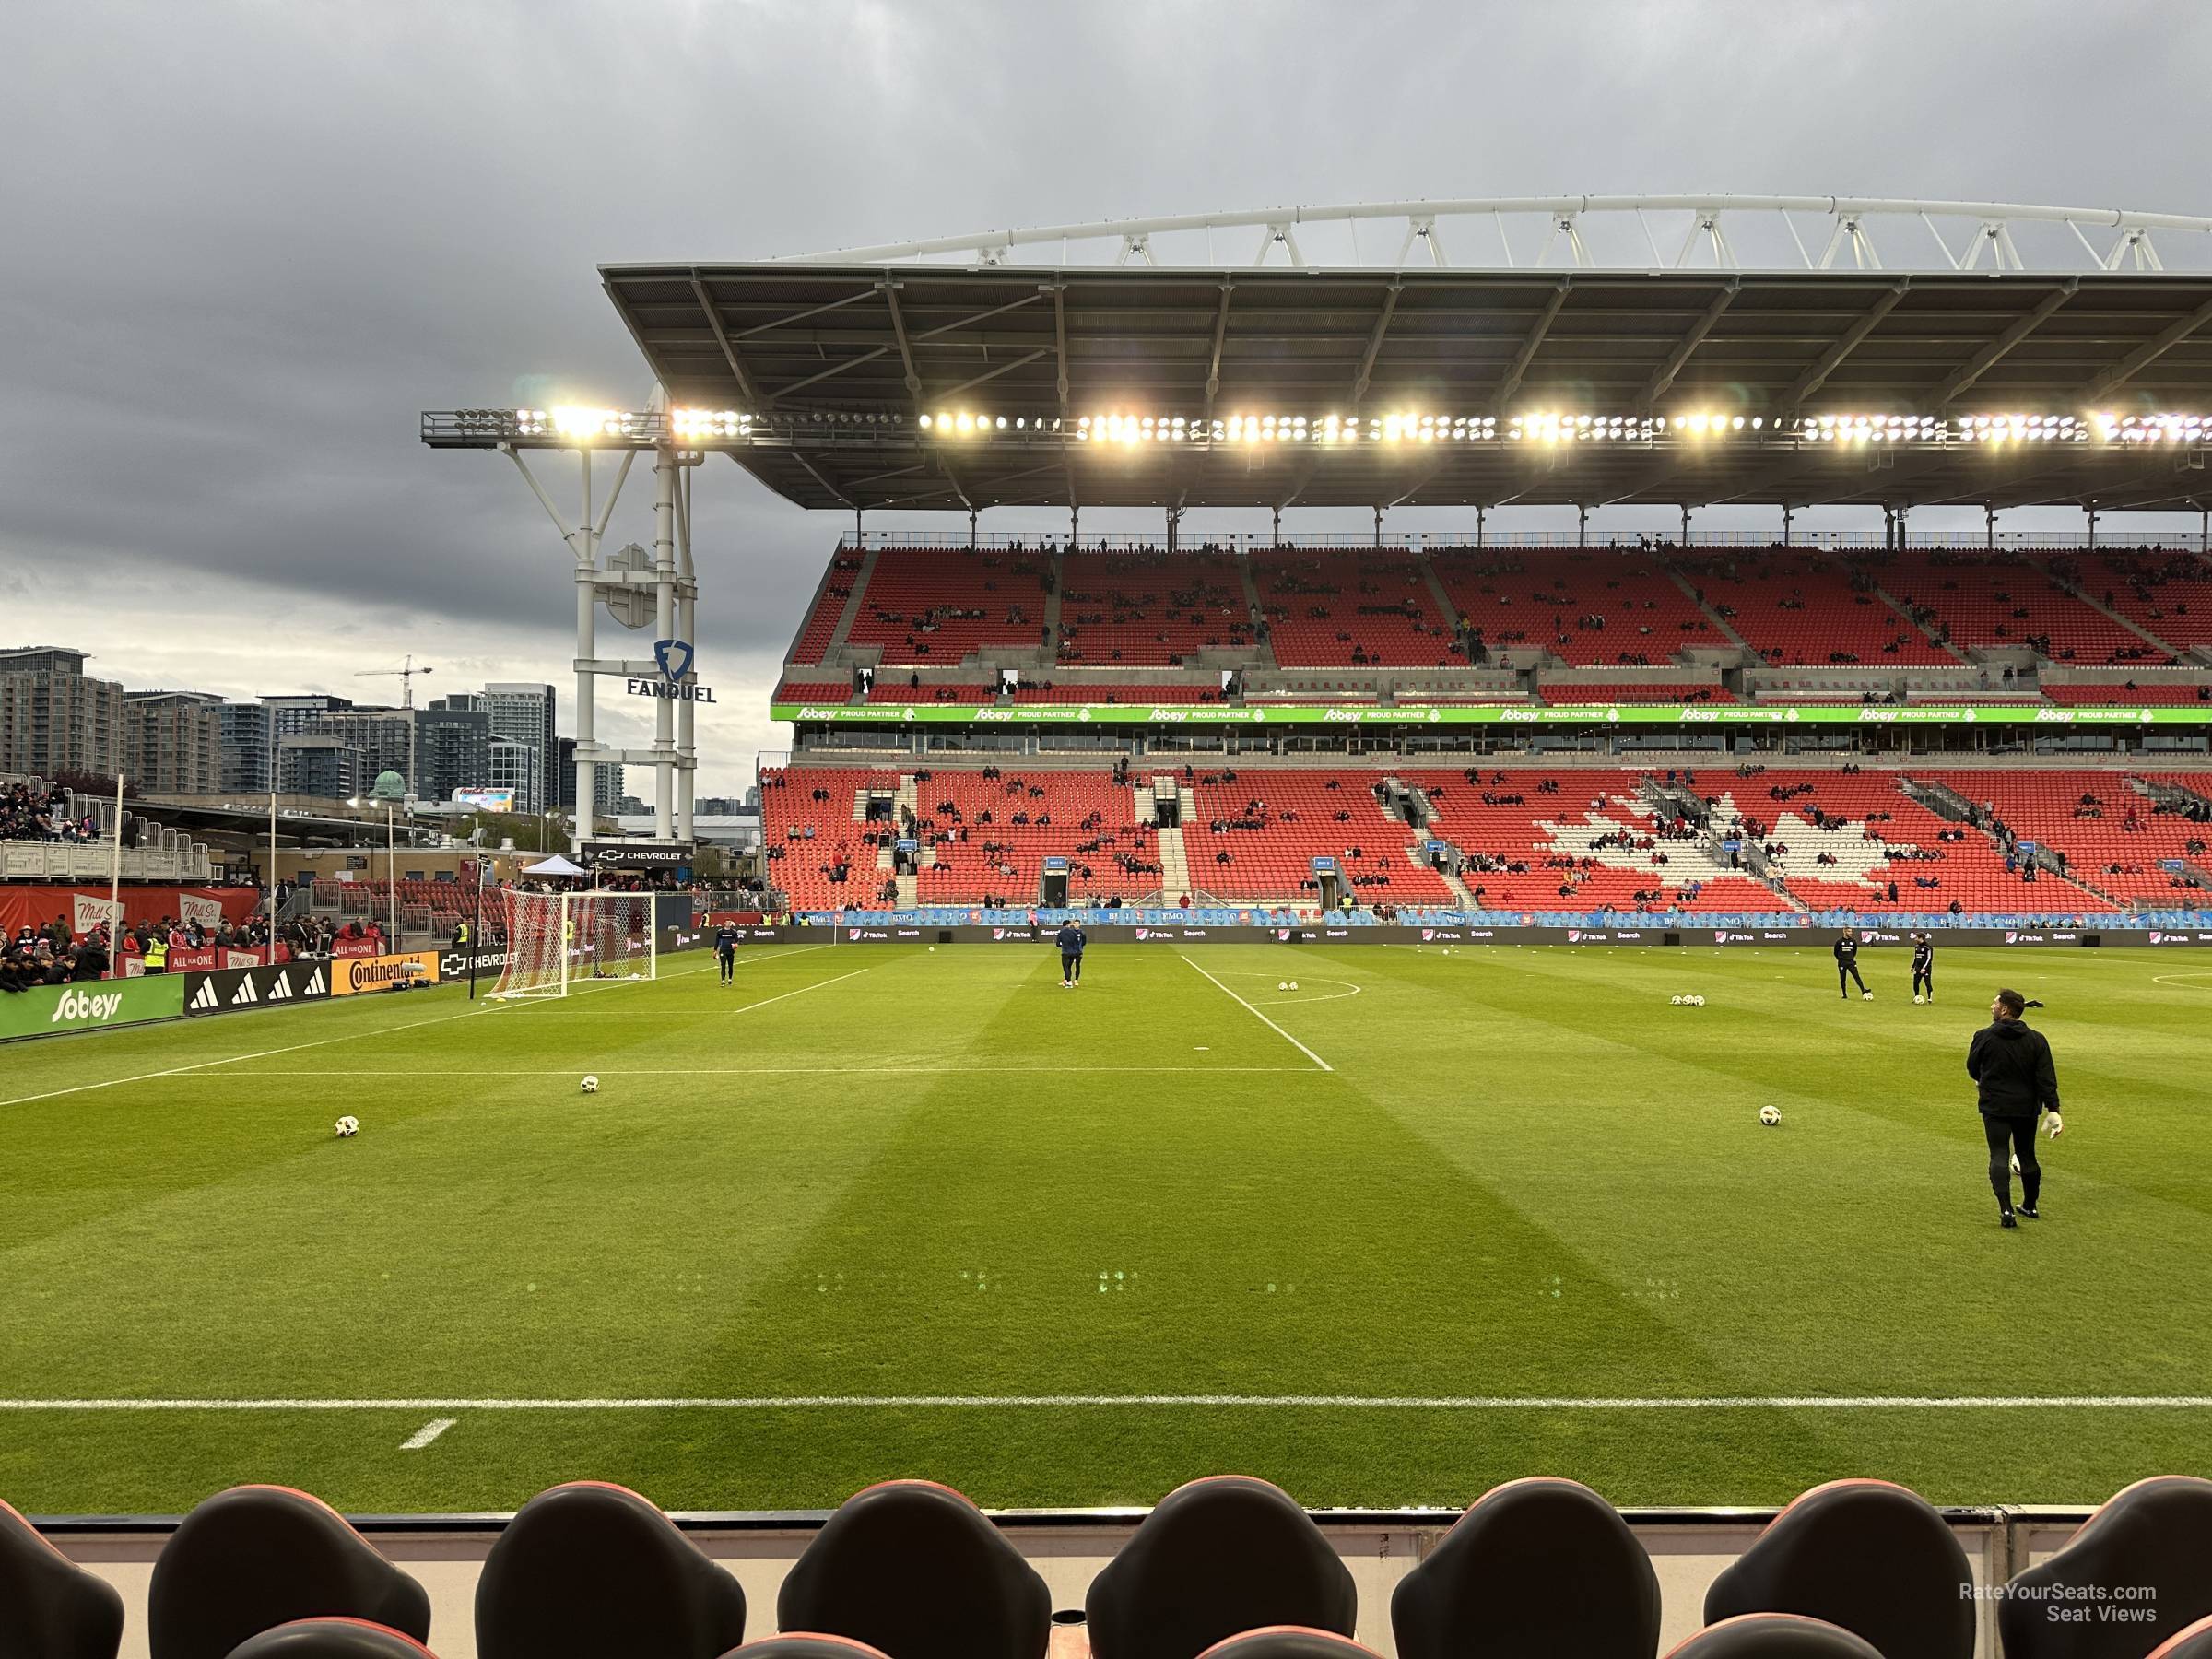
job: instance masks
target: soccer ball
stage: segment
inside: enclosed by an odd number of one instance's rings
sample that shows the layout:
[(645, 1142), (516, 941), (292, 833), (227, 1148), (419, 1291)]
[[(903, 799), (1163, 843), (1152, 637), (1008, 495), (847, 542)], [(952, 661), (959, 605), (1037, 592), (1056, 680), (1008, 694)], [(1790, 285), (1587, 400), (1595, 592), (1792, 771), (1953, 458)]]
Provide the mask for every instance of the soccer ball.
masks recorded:
[(1670, 1004), (1674, 1006), (1682, 1006), (1685, 1000), (1683, 996), (1679, 994), (1676, 994), (1670, 997)]
[(1287, 991), (1290, 988), (1288, 982), (1278, 982), (1277, 992)]
[(1870, 991), (1864, 991), (1862, 994), (1863, 1000), (1874, 1000), (1874, 994)]
[(1759, 1115), (1759, 1120), (1763, 1126), (1778, 1126), (1782, 1120), (1782, 1114), (1778, 1107), (1771, 1104), (1761, 1107)]
[(358, 1134), (359, 1125), (357, 1118), (350, 1114), (339, 1116), (335, 1126), (336, 1135), (341, 1138), (352, 1137)]
[(1705, 1006), (1705, 997), (1701, 994), (1694, 994), (1688, 999), (1692, 1006)]
[(594, 1094), (597, 1092), (599, 1088), (599, 1081), (595, 1075), (585, 1075), (581, 1081), (581, 1092), (587, 1094)]
[(1913, 998), (1913, 1002), (1915, 1006), (1922, 1006), (1924, 1002), (1924, 997), (1920, 994), (1915, 994)]
[(1289, 982), (1288, 989), (1294, 992), (1298, 991), (1300, 987), (1297, 982)]

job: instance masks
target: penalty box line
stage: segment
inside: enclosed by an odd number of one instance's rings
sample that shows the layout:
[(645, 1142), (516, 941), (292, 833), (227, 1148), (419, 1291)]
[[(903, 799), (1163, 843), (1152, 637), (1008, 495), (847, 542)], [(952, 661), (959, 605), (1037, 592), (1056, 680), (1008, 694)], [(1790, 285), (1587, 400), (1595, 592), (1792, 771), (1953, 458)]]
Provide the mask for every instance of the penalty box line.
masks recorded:
[(2199, 1410), (2212, 1408), (2212, 1395), (1823, 1395), (1602, 1397), (1565, 1396), (1388, 1396), (1330, 1394), (1072, 1394), (960, 1395), (955, 1394), (594, 1398), (479, 1397), (198, 1399), (182, 1398), (98, 1398), (0, 1399), (0, 1412), (112, 1413), (425, 1412), (779, 1411), (793, 1410), (1148, 1408), (1306, 1409), (1451, 1412), (1857, 1411), (1990, 1409)]
[(1251, 1003), (1229, 987), (1185, 954), (1181, 959), (1208, 981), (1307, 1057), (1323, 1072), (1334, 1072), (1335, 1068)]

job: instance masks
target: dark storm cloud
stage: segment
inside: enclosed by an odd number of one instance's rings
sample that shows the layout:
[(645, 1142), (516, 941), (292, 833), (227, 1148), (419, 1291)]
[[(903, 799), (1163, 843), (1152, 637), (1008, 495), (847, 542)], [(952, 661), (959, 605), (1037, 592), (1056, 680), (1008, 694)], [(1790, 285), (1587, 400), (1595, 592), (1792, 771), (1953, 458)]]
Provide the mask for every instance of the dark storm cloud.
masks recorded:
[[(547, 674), (566, 657), (564, 552), (507, 463), (420, 449), (418, 409), (574, 394), (634, 405), (646, 376), (594, 276), (602, 261), (747, 257), (1006, 225), (1228, 207), (1426, 195), (1722, 189), (2103, 203), (2205, 212), (2196, 79), (2212, 54), (2212, 8), (2178, 4), (1881, 3), (1142, 4), (116, 5), (18, 3), (0, 153), (0, 643), (41, 632), (9, 570), (65, 570), (157, 630), (165, 597), (219, 576), (310, 629), (364, 603), (391, 621), (363, 650), (406, 649), (406, 612), (542, 629)], [(841, 522), (800, 514), (724, 465), (701, 478), (702, 652), (774, 652), (788, 639)], [(646, 535), (641, 473), (617, 538)], [(571, 471), (548, 461), (547, 488), (571, 500)]]

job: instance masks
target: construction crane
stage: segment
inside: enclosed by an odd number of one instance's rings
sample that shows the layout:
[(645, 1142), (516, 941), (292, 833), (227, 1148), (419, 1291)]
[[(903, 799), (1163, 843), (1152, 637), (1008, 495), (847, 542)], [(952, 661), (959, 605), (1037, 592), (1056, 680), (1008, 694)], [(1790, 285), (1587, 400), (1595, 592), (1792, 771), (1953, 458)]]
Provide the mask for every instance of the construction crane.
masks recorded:
[(354, 677), (400, 677), (403, 682), (403, 708), (411, 710), (413, 706), (412, 678), (418, 675), (429, 675), (434, 671), (430, 665), (416, 666), (410, 653), (405, 659), (402, 669), (394, 670), (362, 671), (355, 673)]

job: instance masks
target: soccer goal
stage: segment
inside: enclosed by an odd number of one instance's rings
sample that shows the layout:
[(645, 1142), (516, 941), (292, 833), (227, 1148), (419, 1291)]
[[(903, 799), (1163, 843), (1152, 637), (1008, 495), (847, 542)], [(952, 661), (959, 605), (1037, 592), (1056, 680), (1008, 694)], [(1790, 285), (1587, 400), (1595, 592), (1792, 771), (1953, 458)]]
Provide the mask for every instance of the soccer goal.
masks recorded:
[(657, 979), (657, 940), (652, 894), (594, 890), (557, 894), (511, 893), (507, 895), (509, 957), (493, 997), (565, 996), (573, 982)]

